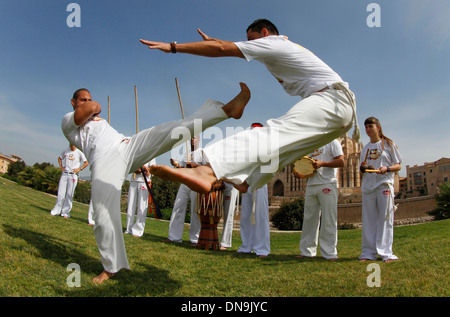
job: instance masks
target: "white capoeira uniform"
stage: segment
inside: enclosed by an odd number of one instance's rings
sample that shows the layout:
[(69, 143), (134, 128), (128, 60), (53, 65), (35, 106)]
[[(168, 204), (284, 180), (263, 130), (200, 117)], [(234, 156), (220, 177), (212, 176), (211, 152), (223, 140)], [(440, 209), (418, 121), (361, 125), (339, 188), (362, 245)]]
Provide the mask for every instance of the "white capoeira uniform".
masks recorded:
[[(362, 251), (359, 259), (377, 260), (377, 254), (384, 260), (399, 259), (393, 253), (392, 247), (393, 243), (394, 211), (394, 172), (389, 172), (384, 174), (370, 173), (363, 173), (361, 188), (362, 194)], [(383, 139), (376, 143), (369, 143), (363, 148), (360, 158), (361, 162), (367, 161), (367, 165), (372, 166), (376, 169), (385, 166), (390, 166), (402, 163), (402, 157), (396, 145), (391, 146)]]
[[(319, 243), (322, 257), (329, 259), (337, 258), (337, 204), (338, 200), (337, 179), (337, 168), (326, 167), (322, 167), (317, 170), (315, 174), (307, 180), (307, 184), (305, 196), (304, 215), (302, 230), (299, 248), (301, 256), (314, 257), (317, 253), (317, 247)], [(333, 161), (335, 157), (343, 155), (342, 147), (339, 141), (333, 139), (333, 141), (318, 149), (307, 156), (322, 161)], [(319, 227), (320, 229), (320, 240), (319, 237)]]
[[(283, 36), (268, 36), (259, 39), (235, 43), (248, 61), (255, 59), (264, 64), (267, 68), (278, 80), (288, 94), (301, 96), (303, 99), (295, 105), (284, 115), (277, 119), (270, 119), (260, 128), (243, 131), (204, 148), (205, 154), (215, 174), (218, 179), (225, 178), (237, 185), (245, 181), (255, 188), (259, 188), (271, 180), (276, 172), (288, 164), (343, 135), (352, 127), (353, 122), (357, 122), (354, 96), (348, 89), (348, 85), (342, 81), (341, 77), (322, 61), (306, 49), (288, 40)], [(355, 132), (360, 130), (355, 127)]]
[[(132, 179), (131, 178), (128, 194), (127, 216), (127, 220), (125, 234), (129, 234), (140, 237), (142, 236), (144, 232), (148, 205), (149, 201), (149, 193), (143, 175), (140, 173), (136, 173)], [(156, 160), (152, 158), (152, 160), (143, 166), (148, 167), (152, 165), (156, 165)], [(151, 182), (151, 175), (147, 177), (147, 181)]]
[(85, 156), (78, 148), (73, 151), (69, 148), (63, 151), (59, 157), (64, 168), (59, 181), (58, 190), (57, 200), (55, 206), (50, 212), (52, 216), (59, 215), (66, 217), (70, 217), (70, 212), (72, 208), (74, 192), (78, 182), (78, 174), (72, 171), (81, 167), (83, 163), (87, 160)]
[(237, 199), (239, 195), (239, 191), (232, 185), (228, 183), (224, 182), (225, 188), (223, 194), (224, 200), (223, 202), (224, 206), (223, 223), (223, 227), (221, 240), (220, 244), (222, 247), (229, 248), (232, 246), (232, 234), (234, 222), (234, 216), (236, 209), (236, 205)]
[[(242, 195), (241, 209), (240, 226), (240, 231), (242, 243), (237, 252), (242, 253), (249, 253), (253, 251), (256, 255), (266, 256), (270, 254), (270, 230), (269, 217), (268, 194), (267, 184), (262, 187), (255, 190), (251, 187), (249, 187), (247, 192)], [(252, 215), (254, 209), (254, 221), (252, 221)]]
[(67, 113), (62, 120), (62, 129), (67, 139), (84, 152), (90, 162), (92, 182), (92, 201), (94, 212), (94, 233), (100, 253), (102, 265), (107, 272), (115, 273), (124, 268), (129, 269), (122, 230), (120, 207), (121, 190), (123, 182), (128, 174), (134, 171), (153, 158), (169, 151), (180, 142), (177, 138), (179, 134), (175, 137), (170, 134), (173, 129), (183, 127), (193, 135), (200, 133), (198, 125), (199, 121), (194, 119), (202, 119), (201, 131), (228, 118), (222, 108), (225, 104), (208, 99), (203, 106), (192, 115), (182, 120), (164, 123), (142, 131), (133, 136), (128, 138), (118, 132), (109, 125), (106, 120), (94, 117), (81, 126), (77, 126), (74, 121), (74, 112)]
[[(191, 214), (190, 217), (189, 238), (191, 243), (198, 243), (198, 240), (201, 228), (200, 220), (196, 212), (196, 201), (197, 193), (182, 183), (178, 190), (170, 220), (168, 239), (174, 242), (182, 242), (182, 238), (184, 227), (186, 211), (190, 200), (190, 210)], [(206, 163), (203, 157), (203, 153), (201, 148), (193, 151), (189, 154), (190, 158), (189, 162), (192, 162), (201, 165), (207, 164)], [(178, 163), (180, 163), (181, 168), (185, 168), (188, 161), (186, 157)]]

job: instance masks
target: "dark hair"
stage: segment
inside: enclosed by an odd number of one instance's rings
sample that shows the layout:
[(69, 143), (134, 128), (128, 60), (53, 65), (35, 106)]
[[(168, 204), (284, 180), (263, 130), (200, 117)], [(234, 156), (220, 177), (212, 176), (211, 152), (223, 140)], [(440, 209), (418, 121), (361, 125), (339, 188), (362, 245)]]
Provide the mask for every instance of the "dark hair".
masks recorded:
[(90, 93), (88, 89), (82, 88), (77, 90), (76, 90), (73, 95), (73, 99), (75, 99), (76, 100), (81, 92), (84, 91), (88, 91), (86, 92)]
[(279, 33), (277, 27), (270, 21), (266, 19), (257, 19), (247, 28), (246, 32), (247, 32), (250, 30), (260, 33), (262, 29), (265, 28), (270, 32), (268, 33), (275, 35), (279, 35)]
[[(373, 117), (368, 117), (364, 122), (365, 127), (368, 124), (374, 124), (378, 127), (380, 128), (379, 133), (379, 137), (383, 140), (384, 138), (392, 148), (393, 143), (394, 144), (392, 140), (384, 135), (382, 129), (380, 122), (377, 118)], [(384, 143), (383, 146), (384, 148)]]

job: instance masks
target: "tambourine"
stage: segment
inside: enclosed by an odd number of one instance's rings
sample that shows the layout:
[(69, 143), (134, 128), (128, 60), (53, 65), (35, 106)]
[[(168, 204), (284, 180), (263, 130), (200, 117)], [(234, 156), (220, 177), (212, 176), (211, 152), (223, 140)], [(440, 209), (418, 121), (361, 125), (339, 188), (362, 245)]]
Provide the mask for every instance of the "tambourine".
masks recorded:
[(309, 156), (305, 156), (295, 162), (294, 165), (293, 169), (296, 175), (301, 178), (308, 178), (312, 176), (316, 173), (316, 170), (313, 165), (314, 160), (310, 157)]

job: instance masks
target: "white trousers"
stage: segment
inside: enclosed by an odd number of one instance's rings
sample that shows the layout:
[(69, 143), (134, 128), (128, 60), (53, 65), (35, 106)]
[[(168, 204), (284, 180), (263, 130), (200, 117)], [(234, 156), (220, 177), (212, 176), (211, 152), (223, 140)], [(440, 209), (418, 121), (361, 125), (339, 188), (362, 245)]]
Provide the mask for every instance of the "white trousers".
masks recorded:
[(392, 252), (393, 239), (394, 217), (394, 190), (392, 185), (383, 184), (371, 193), (363, 193), (362, 198), (362, 251), (359, 258), (362, 259), (376, 260), (378, 254), (383, 260), (398, 259)]
[(93, 219), (93, 211), (92, 200), (90, 200), (89, 208), (88, 213), (88, 222), (90, 225), (94, 225), (95, 223), (95, 221)]
[(189, 238), (191, 243), (197, 243), (201, 227), (199, 216), (196, 212), (196, 201), (197, 193), (189, 188), (185, 185), (181, 184), (177, 193), (170, 220), (169, 229), (168, 239), (174, 242), (182, 242), (182, 237), (184, 228), (187, 206), (190, 200), (190, 210), (191, 212), (190, 219)]
[(226, 184), (226, 188), (224, 191), (224, 208), (223, 223), (223, 227), (221, 241), (220, 246), (228, 248), (232, 246), (232, 235), (233, 229), (234, 217), (236, 206), (236, 202), (239, 195), (239, 191), (230, 184)]
[(240, 224), (240, 231), (242, 243), (238, 250), (241, 253), (249, 253), (253, 251), (256, 255), (270, 255), (270, 229), (269, 218), (268, 195), (267, 184), (261, 188), (256, 189), (255, 198), (255, 220), (253, 225), (251, 219), (253, 208), (253, 188), (249, 187), (249, 189), (246, 193), (242, 194)]
[(59, 215), (67, 217), (70, 217), (70, 212), (72, 208), (73, 198), (74, 192), (78, 182), (78, 174), (70, 174), (63, 171), (59, 181), (57, 199), (56, 203), (54, 207), (50, 212), (52, 216)]
[[(330, 184), (312, 185), (308, 185), (306, 189), (304, 211), (304, 216), (299, 249), (301, 255), (312, 257), (316, 256), (318, 243), (320, 247), (321, 256), (327, 259), (333, 258), (337, 258), (337, 208), (338, 192), (336, 183), (328, 183)], [(319, 237), (319, 227), (320, 229), (320, 240)]]
[(284, 115), (277, 119), (269, 119), (263, 127), (243, 131), (206, 147), (203, 150), (217, 178), (225, 178), (236, 184), (240, 184), (244, 181), (255, 188), (259, 188), (271, 180), (276, 172), (299, 158), (343, 135), (352, 127), (353, 108), (344, 92), (340, 90), (329, 89), (323, 92), (313, 94), (297, 103)]
[[(120, 209), (121, 189), (123, 182), (128, 174), (134, 171), (155, 157), (169, 151), (180, 143), (177, 139), (181, 133), (176, 133), (173, 137), (171, 131), (182, 126), (184, 132), (189, 131), (191, 135), (197, 135), (200, 131), (196, 131), (199, 129), (203, 130), (228, 118), (222, 108), (222, 103), (208, 99), (203, 106), (192, 115), (182, 120), (164, 123), (142, 131), (101, 156), (91, 165), (93, 217), (95, 224), (93, 229), (99, 250), (103, 267), (107, 272), (114, 273), (123, 268), (129, 268), (124, 241)], [(200, 128), (196, 119), (201, 119), (202, 124)]]
[(131, 181), (128, 193), (127, 218), (126, 228), (125, 233), (137, 236), (142, 236), (144, 232), (149, 198), (149, 193), (147, 188), (144, 182)]

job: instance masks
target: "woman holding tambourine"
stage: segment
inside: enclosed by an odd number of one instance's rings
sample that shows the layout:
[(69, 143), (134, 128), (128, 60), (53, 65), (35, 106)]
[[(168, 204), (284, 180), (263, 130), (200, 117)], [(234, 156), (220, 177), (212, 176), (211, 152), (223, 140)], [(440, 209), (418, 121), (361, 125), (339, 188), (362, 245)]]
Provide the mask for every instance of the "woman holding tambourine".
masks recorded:
[(384, 135), (381, 126), (380, 122), (377, 118), (369, 117), (364, 122), (366, 133), (369, 137), (370, 141), (362, 150), (360, 159), (361, 163), (360, 169), (363, 174), (361, 187), (362, 195), (362, 250), (359, 260), (376, 260), (379, 255), (383, 261), (388, 262), (399, 259), (393, 254), (392, 247), (393, 243), (394, 205), (394, 173), (401, 169), (402, 158), (398, 148), (393, 141)]

